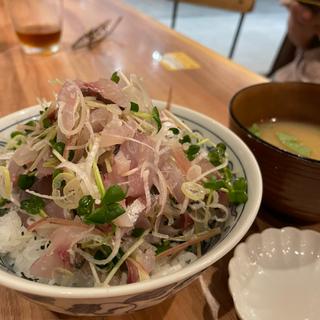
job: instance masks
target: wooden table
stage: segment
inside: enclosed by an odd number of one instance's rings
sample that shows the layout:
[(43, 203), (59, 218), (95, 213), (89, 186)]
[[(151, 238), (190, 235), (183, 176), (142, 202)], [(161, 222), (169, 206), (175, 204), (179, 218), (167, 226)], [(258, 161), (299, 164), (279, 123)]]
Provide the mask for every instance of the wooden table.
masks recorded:
[[(228, 119), (227, 106), (230, 99), (239, 89), (266, 80), (189, 39), (144, 16), (117, 0), (66, 0), (63, 48), (59, 53), (51, 56), (26, 56), (20, 49), (4, 7), (4, 0), (0, 1), (0, 116), (36, 103), (36, 97), (52, 97), (53, 87), (47, 83), (49, 79), (79, 78), (85, 80), (94, 80), (100, 77), (109, 77), (113, 71), (120, 68), (127, 73), (136, 73), (146, 79), (145, 84), (152, 98), (166, 100), (170, 86), (173, 90), (173, 102), (190, 107), (216, 119), (227, 126)], [(194, 320), (211, 319), (209, 310), (197, 281), (174, 297), (155, 307), (126, 316), (107, 319), (153, 319), (175, 319)], [(42, 319), (86, 319), (55, 314), (29, 302), (10, 290), (0, 287), (0, 319), (8, 320), (13, 319), (35, 320)], [(205, 277), (211, 290), (221, 305), (220, 319), (227, 320), (237, 319), (227, 285), (227, 266), (231, 253), (205, 272)], [(123, 15), (123, 21), (110, 38), (92, 50), (85, 49), (76, 51), (70, 51), (70, 45), (81, 33), (108, 18), (115, 18)], [(161, 53), (181, 51), (187, 54), (200, 64), (200, 68), (196, 70), (176, 71), (166, 71), (151, 55), (156, 51)], [(258, 231), (270, 225), (279, 226), (289, 224), (280, 220), (268, 221), (269, 215), (260, 214), (250, 232)], [(319, 225), (314, 227), (319, 229)]]

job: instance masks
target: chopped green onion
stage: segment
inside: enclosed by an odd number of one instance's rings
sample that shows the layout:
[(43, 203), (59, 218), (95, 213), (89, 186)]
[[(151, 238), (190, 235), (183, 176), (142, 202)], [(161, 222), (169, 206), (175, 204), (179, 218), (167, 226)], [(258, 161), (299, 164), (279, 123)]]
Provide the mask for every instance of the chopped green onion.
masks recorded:
[(45, 128), (50, 128), (48, 127), (52, 126), (52, 123), (50, 119), (49, 118), (45, 118), (45, 120), (44, 118), (42, 122), (43, 124), (44, 129)]
[(226, 184), (224, 180), (217, 180), (217, 178), (213, 176), (208, 181), (204, 183), (204, 187), (211, 190), (219, 190), (226, 187)]
[(35, 127), (36, 125), (36, 121), (35, 120), (31, 120), (26, 123), (25, 124), (25, 125)]
[(281, 132), (277, 132), (276, 135), (280, 142), (285, 146), (295, 153), (302, 156), (309, 157), (311, 153), (311, 149), (308, 147), (301, 144), (297, 139), (297, 138), (291, 135)]
[(173, 132), (174, 135), (178, 135), (180, 132), (178, 128), (175, 128), (173, 127), (168, 129)]
[(258, 137), (262, 136), (261, 135), (260, 128), (258, 125), (259, 124), (253, 123), (248, 129), (252, 134)]
[(20, 205), (21, 209), (32, 215), (37, 215), (46, 216), (45, 211), (44, 213), (43, 209), (45, 205), (44, 201), (40, 198), (35, 196), (32, 196), (29, 198), (21, 201)]
[(113, 185), (107, 189), (102, 200), (102, 205), (107, 205), (112, 204), (116, 202), (118, 202), (126, 198), (126, 194), (119, 185)]
[(21, 174), (18, 179), (18, 185), (20, 189), (24, 190), (28, 189), (35, 183), (36, 179), (37, 178), (33, 175)]
[(229, 183), (230, 183), (230, 182), (232, 179), (233, 175), (230, 168), (228, 166), (222, 169), (224, 170), (222, 171), (224, 176), (224, 180)]
[(15, 138), (14, 137), (19, 135), (23, 135), (25, 134), (19, 131), (13, 131), (10, 135), (11, 138)]
[(160, 118), (160, 115), (158, 110), (157, 107), (154, 106), (152, 110), (152, 119), (156, 122), (158, 130), (159, 133), (160, 129), (161, 131), (162, 125)]
[(138, 112), (139, 110), (139, 105), (138, 104), (134, 102), (130, 102), (131, 108), (129, 109), (133, 112)]
[(248, 198), (247, 193), (247, 184), (246, 180), (242, 177), (241, 177), (236, 179), (230, 184), (232, 185), (228, 184), (228, 197), (230, 202), (237, 205), (246, 202)]
[[(35, 127), (36, 125), (36, 121), (32, 120), (30, 122), (29, 120), (26, 124), (25, 122), (25, 125)], [(32, 132), (32, 130), (26, 130), (24, 131), (28, 134)]]
[(52, 144), (52, 148), (58, 152), (58, 153), (62, 155), (64, 151), (65, 147), (65, 144), (62, 142), (55, 142)]
[(191, 161), (195, 159), (197, 155), (200, 150), (200, 146), (198, 145), (193, 144), (189, 146), (189, 147), (185, 152), (189, 161)]
[(182, 139), (181, 139), (178, 141), (182, 144), (187, 143), (191, 143), (191, 139), (189, 135), (184, 135)]
[(217, 166), (221, 164), (224, 160), (225, 156), (226, 146), (222, 143), (218, 143), (215, 148), (212, 149), (208, 154), (209, 161), (215, 166)]
[(163, 252), (169, 249), (170, 249), (171, 245), (170, 247), (170, 241), (168, 240), (162, 240), (160, 244), (156, 246), (157, 250), (156, 248), (156, 255), (158, 255)]
[(245, 203), (247, 201), (248, 197), (246, 193), (247, 192), (235, 190), (231, 190), (228, 194), (229, 201), (234, 204), (238, 204)]
[(125, 210), (120, 204), (116, 203), (111, 203), (113, 204), (106, 205), (99, 208), (95, 210), (90, 214), (86, 216), (85, 217), (84, 221), (89, 224), (101, 224), (110, 223), (115, 219), (124, 213), (125, 213)]
[(119, 75), (118, 77), (118, 72), (116, 71), (112, 74), (111, 79), (111, 80), (117, 84), (119, 83), (120, 79)]
[(91, 195), (85, 195), (87, 196), (83, 196), (79, 201), (79, 204), (77, 210), (77, 212), (79, 216), (85, 216), (91, 214), (93, 208), (94, 202), (94, 200)]

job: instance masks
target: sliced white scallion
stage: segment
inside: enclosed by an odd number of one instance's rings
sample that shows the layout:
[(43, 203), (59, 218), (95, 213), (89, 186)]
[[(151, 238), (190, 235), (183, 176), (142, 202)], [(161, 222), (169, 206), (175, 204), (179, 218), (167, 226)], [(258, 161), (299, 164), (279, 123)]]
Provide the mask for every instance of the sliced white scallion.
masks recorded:
[(113, 241), (113, 246), (112, 251), (108, 257), (104, 259), (99, 260), (94, 258), (92, 255), (86, 252), (79, 248), (77, 248), (74, 250), (78, 253), (88, 261), (96, 265), (104, 265), (110, 262), (118, 253), (120, 248), (121, 240), (121, 232), (120, 228), (117, 228), (115, 233), (115, 237)]
[(141, 246), (144, 241), (144, 239), (145, 235), (149, 233), (149, 230), (146, 230), (136, 242), (130, 247), (116, 264), (112, 270), (110, 271), (105, 280), (103, 283), (103, 286), (108, 286), (109, 283), (120, 267), (131, 254), (137, 249)]
[(102, 199), (105, 193), (105, 189), (100, 173), (98, 166), (96, 162), (94, 162), (93, 165), (93, 173), (95, 178), (96, 184), (100, 194), (101, 198)]
[(208, 175), (218, 171), (222, 169), (228, 165), (228, 160), (229, 159), (225, 158), (223, 163), (220, 165), (209, 170), (205, 172), (195, 179), (192, 181), (195, 183), (202, 180), (204, 178), (208, 176)]
[(7, 168), (3, 166), (0, 166), (0, 195), (2, 198), (9, 199), (11, 198), (12, 187), (11, 184), (10, 174)]
[(184, 194), (185, 196), (194, 201), (198, 201), (203, 200), (208, 193), (208, 190), (206, 189), (201, 185), (197, 183), (193, 182), (184, 182), (183, 184), (182, 182), (181, 190)]

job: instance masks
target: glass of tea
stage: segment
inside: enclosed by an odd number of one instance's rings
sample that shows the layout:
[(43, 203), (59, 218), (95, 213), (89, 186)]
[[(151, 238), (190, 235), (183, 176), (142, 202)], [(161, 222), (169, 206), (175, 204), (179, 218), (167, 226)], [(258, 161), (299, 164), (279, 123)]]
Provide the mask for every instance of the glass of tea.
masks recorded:
[(59, 44), (62, 31), (63, 9), (63, 0), (8, 0), (7, 3), (15, 31), (24, 51), (28, 54), (40, 53), (44, 54), (48, 54), (56, 52), (59, 50)]

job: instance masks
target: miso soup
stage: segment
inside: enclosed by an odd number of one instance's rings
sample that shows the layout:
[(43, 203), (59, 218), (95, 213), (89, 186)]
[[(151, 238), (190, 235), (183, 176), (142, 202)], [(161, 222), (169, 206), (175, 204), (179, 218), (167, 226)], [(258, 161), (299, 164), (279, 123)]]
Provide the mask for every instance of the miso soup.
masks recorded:
[(320, 126), (318, 125), (295, 121), (286, 121), (273, 119), (268, 122), (255, 123), (248, 129), (254, 134), (269, 143), (279, 148), (304, 157), (320, 160)]

